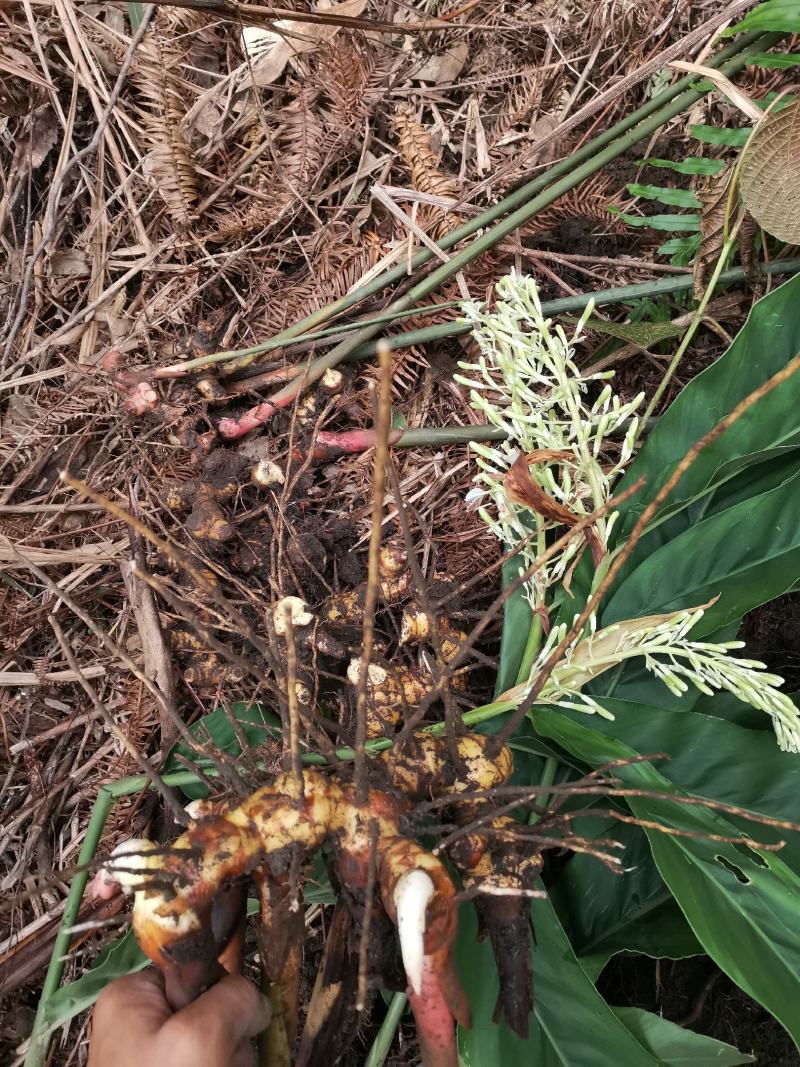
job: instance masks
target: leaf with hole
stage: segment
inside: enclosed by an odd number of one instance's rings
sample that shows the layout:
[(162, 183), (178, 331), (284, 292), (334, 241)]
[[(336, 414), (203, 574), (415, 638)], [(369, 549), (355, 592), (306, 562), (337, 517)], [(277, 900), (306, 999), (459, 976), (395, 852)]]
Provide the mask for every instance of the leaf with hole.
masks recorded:
[[(708, 835), (740, 836), (739, 827), (711, 810), (680, 803), (682, 792), (648, 762), (617, 767), (614, 774), (629, 788), (666, 795), (662, 796), (629, 796), (627, 800), (635, 816), (663, 825), (667, 832), (645, 827), (656, 864), (701, 944), (718, 965), (740, 986), (779, 1019), (796, 1041), (800, 1036), (800, 1018), (796, 1010), (800, 997), (800, 942), (796, 936), (797, 916), (800, 905), (800, 879), (777, 854), (763, 853), (708, 839)], [(572, 715), (536, 707), (532, 716), (537, 731), (554, 740), (593, 767), (601, 766), (611, 760), (635, 758), (636, 750), (574, 720)]]

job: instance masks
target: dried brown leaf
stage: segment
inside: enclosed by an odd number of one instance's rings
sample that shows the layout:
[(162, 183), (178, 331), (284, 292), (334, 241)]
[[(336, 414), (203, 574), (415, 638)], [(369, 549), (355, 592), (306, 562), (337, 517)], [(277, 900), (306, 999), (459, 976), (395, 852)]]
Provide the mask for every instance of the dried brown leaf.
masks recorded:
[(694, 294), (696, 299), (700, 299), (705, 291), (708, 275), (713, 269), (720, 255), (724, 240), (724, 229), (730, 171), (726, 170), (717, 175), (697, 175), (693, 184), (693, 190), (700, 203), (700, 246), (694, 264)]
[(774, 237), (791, 244), (800, 244), (800, 100), (794, 100), (779, 111), (768, 116), (755, 130), (743, 154), (740, 175), (741, 196), (745, 206), (761, 227)]

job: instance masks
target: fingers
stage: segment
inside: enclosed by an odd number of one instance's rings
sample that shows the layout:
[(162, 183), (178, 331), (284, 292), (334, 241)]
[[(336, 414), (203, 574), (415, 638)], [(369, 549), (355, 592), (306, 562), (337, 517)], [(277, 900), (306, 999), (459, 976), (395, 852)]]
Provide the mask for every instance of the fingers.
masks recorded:
[(178, 1028), (182, 1034), (192, 1035), (192, 1039), (227, 1051), (229, 1058), (242, 1042), (257, 1035), (268, 1025), (270, 1014), (268, 1002), (252, 983), (239, 975), (227, 975), (200, 997), (178, 1013), (165, 1025), (164, 1032)]
[(163, 981), (159, 971), (151, 969), (113, 981), (102, 992), (94, 1009), (91, 1047), (89, 1059), (90, 1067), (105, 1067), (112, 1063), (120, 1063), (120, 1050), (136, 1049), (139, 1056), (146, 1058), (164, 1024), (172, 1015), (164, 994)]

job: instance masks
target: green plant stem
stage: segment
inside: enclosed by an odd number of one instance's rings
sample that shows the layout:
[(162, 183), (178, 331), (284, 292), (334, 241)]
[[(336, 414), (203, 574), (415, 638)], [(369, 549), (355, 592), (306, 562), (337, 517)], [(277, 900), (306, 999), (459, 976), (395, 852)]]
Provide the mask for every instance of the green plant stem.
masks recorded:
[[(512, 193), (501, 201), (441, 237), (437, 243), (445, 251), (495, 222), (507, 212), (522, 211), (524, 221), (634, 144), (648, 136), (662, 124), (701, 98), (707, 90), (694, 88), (698, 78), (693, 74), (678, 79), (675, 83), (579, 149)], [(407, 277), (407, 267), (405, 263), (380, 275), (330, 304), (305, 317), (261, 344), (247, 349), (203, 356), (204, 365), (225, 360), (254, 357), (304, 334), (358, 303)], [(752, 45), (759, 51), (766, 51), (785, 36), (780, 33), (761, 34), (755, 33), (745, 34), (707, 61), (707, 66), (721, 69), (730, 76), (746, 64)], [(434, 288), (443, 277), (448, 278), (518, 225), (517, 221), (503, 232), (488, 240), (489, 234), (480, 239), (484, 244), (472, 255), (462, 258), (474, 245), (465, 250), (431, 275), (436, 277)], [(411, 260), (411, 269), (415, 271), (433, 258), (433, 252), (423, 247)], [(531, 199), (552, 183), (558, 191), (540, 204)], [(402, 308), (392, 304), (388, 310), (393, 315), (411, 305), (404, 303)], [(624, 137), (633, 129), (635, 136), (629, 141)]]
[[(575, 155), (568, 162), (569, 170), (563, 178), (554, 182), (538, 195), (524, 199), (521, 205), (464, 248), (390, 304), (386, 311), (393, 314), (405, 311), (438, 289), (440, 285), (541, 211), (639, 142), (649, 137), (664, 124), (702, 97), (703, 92), (687, 88), (599, 152), (594, 146), (591, 156), (577, 166)], [(352, 355), (361, 343), (371, 339), (380, 330), (380, 325), (368, 322), (351, 336), (308, 365), (303, 375), (283, 387), (243, 418), (243, 426), (236, 429), (228, 426), (223, 436), (236, 438), (251, 429), (273, 417), (278, 411), (290, 405), (307, 386), (322, 377), (324, 373)], [(746, 64), (746, 54), (737, 54), (719, 66), (727, 74), (733, 73)], [(507, 211), (511, 197), (497, 206)]]
[(643, 417), (643, 423), (653, 415), (667, 387), (679, 365), (703, 318), (705, 310), (719, 282), (723, 269), (731, 250), (736, 236), (737, 228), (735, 228), (724, 243), (710, 280), (689, 326), (680, 343), (660, 383), (648, 404)]
[[(593, 293), (559, 298), (541, 303), (544, 315), (550, 316), (570, 312), (582, 312), (591, 300), (598, 306), (637, 300), (646, 297), (656, 297), (689, 291), (694, 287), (691, 273), (683, 275), (674, 275), (634, 285), (615, 287)], [(472, 326), (464, 320), (454, 320), (386, 337), (385, 341), (392, 350), (466, 334), (471, 331)], [(766, 276), (797, 273), (800, 269), (800, 257), (793, 257), (764, 264), (759, 267), (759, 273)], [(738, 267), (722, 271), (717, 284), (724, 285), (745, 280), (747, 275), (743, 268)], [(377, 342), (368, 342), (355, 349), (349, 358), (353, 360), (362, 360), (374, 356)]]
[(537, 612), (532, 614), (531, 625), (516, 680), (517, 685), (521, 684), (529, 677), (540, 648), (543, 631), (543, 621), (541, 615)]
[[(539, 784), (543, 787), (548, 787), (554, 783), (560, 762), (556, 757), (551, 756), (546, 758)], [(541, 794), (537, 796), (537, 804), (544, 809), (546, 808), (549, 800), (549, 794)], [(541, 816), (539, 812), (531, 812), (528, 821), (529, 826), (537, 823)]]
[[(88, 878), (88, 871), (81, 871), (73, 877), (43, 985), (28, 1049), (25, 1060), (25, 1067), (40, 1067), (44, 1063), (49, 1042), (49, 1034), (46, 1023), (46, 1010), (48, 1002), (58, 987), (63, 973), (65, 958), (69, 950), (71, 938), (69, 931), (75, 923), (79, 912), (81, 900)], [(78, 858), (78, 865), (88, 865), (94, 857), (105, 823), (116, 798), (113, 791), (103, 785), (98, 792)], [(151, 785), (145, 775), (140, 777)]]
[(373, 1043), (364, 1067), (382, 1067), (388, 1054), (401, 1018), (407, 1002), (407, 995), (399, 992), (394, 994), (390, 1002), (384, 1019)]

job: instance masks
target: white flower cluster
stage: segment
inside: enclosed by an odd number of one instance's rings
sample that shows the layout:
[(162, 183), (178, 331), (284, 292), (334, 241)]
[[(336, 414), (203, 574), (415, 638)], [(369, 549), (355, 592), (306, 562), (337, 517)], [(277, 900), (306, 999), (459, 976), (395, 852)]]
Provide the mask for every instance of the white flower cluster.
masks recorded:
[[(520, 553), (522, 568), (530, 564), (541, 550), (547, 521), (507, 497), (502, 480), (518, 456), (543, 449), (560, 453), (560, 458), (528, 465), (532, 480), (553, 500), (579, 516), (588, 514), (608, 501), (612, 485), (630, 458), (638, 427), (636, 413), (644, 395), (623, 404), (607, 382), (614, 372), (583, 375), (573, 360), (574, 347), (592, 310), (589, 306), (571, 337), (543, 316), (535, 280), (512, 273), (497, 284), (498, 301), (490, 313), (473, 303), (463, 308), (481, 353), (477, 362), (459, 364), (467, 374), (456, 376), (456, 380), (469, 387), (472, 406), (508, 434), (508, 440), (493, 446), (473, 443), (480, 472), (475, 479), (480, 489), (469, 498), (489, 496), (495, 508), (480, 507), (479, 512), (493, 533), (508, 547), (526, 541)], [(538, 574), (527, 590), (533, 606), (542, 603), (544, 588), (562, 579), (579, 546), (574, 542), (551, 564), (546, 574)], [(605, 437), (627, 427), (616, 462), (604, 468), (598, 459)], [(605, 546), (614, 516), (598, 521), (597, 534)], [(589, 400), (590, 385), (596, 396)]]
[[(744, 645), (739, 641), (717, 642), (691, 641), (687, 635), (705, 614), (702, 607), (661, 615), (649, 616), (615, 624), (598, 631), (577, 639), (555, 667), (538, 698), (538, 703), (556, 705), (613, 718), (605, 707), (581, 690), (589, 681), (628, 659), (641, 656), (646, 667), (679, 697), (692, 685), (707, 696), (721, 689), (730, 692), (742, 701), (771, 715), (780, 749), (800, 753), (800, 714), (790, 698), (778, 688), (784, 682), (780, 676), (766, 672), (761, 661), (732, 657), (727, 653)], [(552, 630), (533, 667), (528, 680), (502, 696), (519, 703), (524, 699), (553, 650), (564, 638), (568, 628), (563, 624)]]

